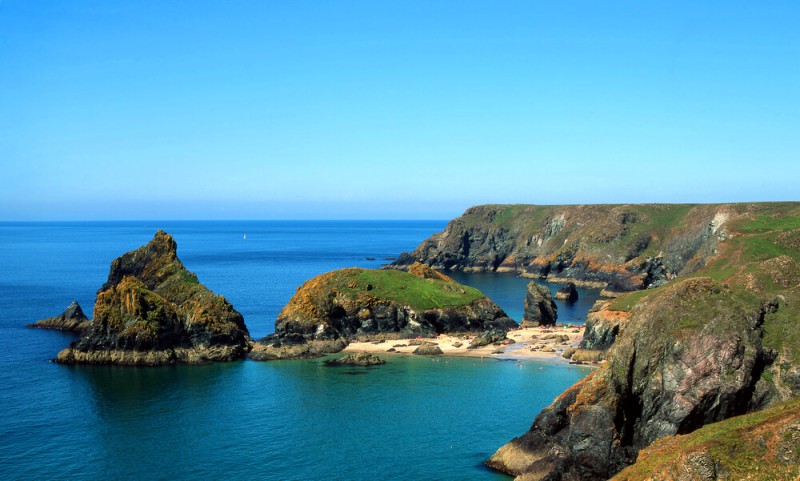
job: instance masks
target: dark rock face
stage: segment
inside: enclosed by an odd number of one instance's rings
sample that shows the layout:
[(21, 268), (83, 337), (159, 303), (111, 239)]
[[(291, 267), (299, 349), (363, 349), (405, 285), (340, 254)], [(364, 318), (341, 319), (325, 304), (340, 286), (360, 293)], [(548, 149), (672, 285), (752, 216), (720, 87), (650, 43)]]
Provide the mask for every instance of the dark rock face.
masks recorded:
[(89, 327), (91, 322), (85, 315), (77, 302), (72, 302), (63, 313), (57, 316), (40, 320), (26, 327), (52, 329), (67, 331), (80, 332)]
[(443, 352), (439, 346), (431, 343), (426, 342), (422, 344), (413, 351), (413, 354), (419, 355), (432, 356), (438, 356), (443, 355)]
[(545, 325), (555, 325), (557, 318), (557, 307), (548, 288), (538, 284), (534, 281), (530, 281), (527, 286), (522, 325), (525, 327)]
[(329, 359), (325, 361), (325, 364), (329, 366), (368, 366), (385, 364), (387, 362), (372, 354), (363, 352), (364, 353), (355, 353), (347, 355), (337, 359)]
[(177, 256), (177, 246), (173, 238), (161, 230), (148, 244), (113, 261), (107, 282), (99, 290), (94, 308), (95, 318), (82, 337), (58, 354), (57, 361), (63, 363), (89, 363), (102, 364), (153, 365), (176, 363), (199, 363), (211, 361), (227, 361), (242, 358), (250, 348), (249, 335), (242, 317), (225, 298), (214, 294), (199, 282), (196, 276), (185, 269)]
[[(755, 297), (745, 292), (728, 290), (710, 279), (696, 278), (671, 285), (639, 302), (610, 352), (610, 361), (568, 390), (537, 416), (529, 432), (505, 445), (487, 461), (487, 465), (513, 475), (526, 474), (524, 479), (571, 480), (607, 479), (635, 460), (638, 451), (660, 438), (690, 432), (704, 425), (765, 406), (792, 395), (791, 387), (776, 380), (773, 366), (774, 355), (762, 347), (764, 319), (769, 310)], [(766, 382), (775, 389), (764, 388)]]
[(580, 344), (580, 348), (594, 350), (607, 350), (613, 345), (622, 327), (629, 318), (629, 313), (621, 311), (612, 311), (608, 309), (609, 302), (605, 301), (598, 301), (588, 313), (584, 329), (584, 336)]
[(570, 282), (557, 291), (555, 298), (559, 300), (563, 300), (567, 302), (573, 302), (577, 301), (578, 297), (576, 286), (573, 282)]

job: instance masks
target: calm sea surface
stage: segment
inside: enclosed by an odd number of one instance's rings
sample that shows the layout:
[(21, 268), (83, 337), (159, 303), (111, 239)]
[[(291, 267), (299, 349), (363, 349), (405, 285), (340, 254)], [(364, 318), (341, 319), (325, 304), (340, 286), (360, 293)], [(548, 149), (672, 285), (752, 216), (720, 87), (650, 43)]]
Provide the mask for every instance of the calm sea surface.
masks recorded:
[[(536, 413), (567, 387), (587, 374), (588, 370), (557, 363), (528, 363), (523, 368), (510, 361), (389, 357), (387, 365), (376, 368), (327, 368), (318, 361), (251, 362), (154, 368), (62, 366), (47, 361), (74, 338), (71, 334), (24, 328), (27, 323), (62, 312), (72, 300), (77, 300), (88, 315), (113, 258), (148, 242), (159, 227), (176, 237), (179, 258), (212, 290), (227, 297), (243, 315), (254, 339), (272, 332), (275, 316), (302, 282), (325, 271), (350, 266), (377, 267), (444, 227), (444, 222), (420, 222), (176, 222), (0, 223), (0, 479), (196, 479), (343, 480), (406, 479), (435, 480), (510, 479), (484, 469), (480, 463), (499, 446), (528, 429)], [(457, 280), (481, 289), (517, 320), (521, 317), (526, 281), (510, 275), (458, 274)], [(559, 305), (560, 320), (581, 323), (596, 293), (582, 290), (582, 301), (572, 306)]]

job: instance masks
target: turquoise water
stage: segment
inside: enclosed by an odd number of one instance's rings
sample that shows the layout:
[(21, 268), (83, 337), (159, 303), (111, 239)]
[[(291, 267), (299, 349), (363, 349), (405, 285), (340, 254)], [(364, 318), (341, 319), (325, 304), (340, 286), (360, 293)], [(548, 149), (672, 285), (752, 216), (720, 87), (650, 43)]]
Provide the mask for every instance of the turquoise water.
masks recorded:
[[(243, 314), (254, 338), (271, 332), (275, 316), (301, 282), (321, 272), (345, 266), (379, 266), (385, 257), (409, 250), (428, 235), (443, 228), (444, 222), (162, 222), (158, 223), (80, 223), (0, 224), (0, 405), (0, 478), (5, 479), (327, 479), (507, 479), (482, 467), (481, 462), (499, 446), (528, 429), (537, 411), (589, 371), (557, 363), (527, 363), (523, 368), (510, 361), (389, 357), (386, 366), (356, 369), (325, 367), (318, 361), (255, 362), (152, 368), (61, 366), (48, 361), (73, 338), (69, 334), (23, 328), (29, 322), (61, 312), (74, 298), (90, 313), (96, 289), (105, 281), (111, 259), (148, 241), (158, 227), (175, 235), (183, 262), (211, 289), (228, 297)], [(490, 276), (479, 282), (491, 287)]]

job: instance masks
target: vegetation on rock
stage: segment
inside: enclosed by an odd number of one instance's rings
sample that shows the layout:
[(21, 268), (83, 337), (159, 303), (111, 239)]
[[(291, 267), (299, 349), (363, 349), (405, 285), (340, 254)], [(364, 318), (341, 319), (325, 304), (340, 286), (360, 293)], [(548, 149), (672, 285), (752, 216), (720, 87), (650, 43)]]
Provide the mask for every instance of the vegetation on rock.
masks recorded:
[[(717, 240), (708, 237), (686, 258), (683, 269), (666, 271), (683, 276), (664, 285), (632, 293), (598, 304), (589, 315), (583, 343), (571, 356), (605, 355), (607, 362), (594, 373), (564, 393), (538, 415), (530, 431), (501, 448), (486, 464), (526, 480), (607, 479), (635, 461), (641, 449), (654, 445), (660, 459), (678, 460), (662, 469), (716, 466), (715, 476), (701, 479), (741, 479), (751, 474), (746, 446), (737, 451), (722, 427), (733, 424), (711, 425), (742, 414), (744, 419), (760, 419), (761, 410), (800, 395), (800, 302), (800, 204), (787, 204), (743, 204), (687, 207), (665, 243), (661, 236), (662, 264), (668, 267), (666, 251), (688, 243), (683, 234), (704, 224)], [(731, 447), (727, 455), (707, 449), (701, 453), (679, 450), (680, 443), (667, 441), (652, 445), (661, 438), (696, 433), (711, 444)], [(767, 448), (761, 473), (752, 479), (791, 479), (775, 473), (786, 472)], [(629, 473), (652, 473), (648, 465), (639, 469), (636, 463)], [(620, 244), (616, 242), (607, 253), (610, 260)], [(765, 420), (763, 428), (770, 427), (773, 421)], [(653, 479), (678, 479), (656, 475)], [(634, 476), (622, 479), (647, 479)]]
[(212, 361), (226, 361), (241, 358), (249, 349), (249, 335), (241, 315), (221, 296), (215, 295), (198, 281), (196, 276), (185, 269), (177, 256), (177, 246), (173, 237), (159, 230), (147, 245), (128, 253), (113, 261), (107, 281), (98, 292), (94, 310), (94, 320), (81, 338), (59, 353), (56, 361), (64, 363), (103, 363), (149, 365), (180, 362), (193, 363)]

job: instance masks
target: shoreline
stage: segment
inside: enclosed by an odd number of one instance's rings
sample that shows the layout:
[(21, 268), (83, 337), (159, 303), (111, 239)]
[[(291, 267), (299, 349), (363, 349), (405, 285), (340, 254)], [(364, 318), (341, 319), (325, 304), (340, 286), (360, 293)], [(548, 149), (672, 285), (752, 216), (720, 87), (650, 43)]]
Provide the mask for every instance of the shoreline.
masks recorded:
[(374, 354), (412, 354), (419, 345), (408, 345), (409, 340), (434, 343), (443, 351), (440, 356), (459, 357), (553, 361), (569, 364), (571, 361), (562, 357), (563, 352), (570, 347), (577, 347), (583, 337), (583, 325), (565, 325), (558, 327), (532, 327), (520, 328), (508, 331), (507, 338), (515, 341), (510, 344), (490, 345), (472, 349), (466, 349), (475, 334), (442, 334), (433, 338), (401, 339), (389, 339), (381, 341), (354, 341), (348, 344), (342, 352), (350, 353), (359, 352), (366, 352)]

